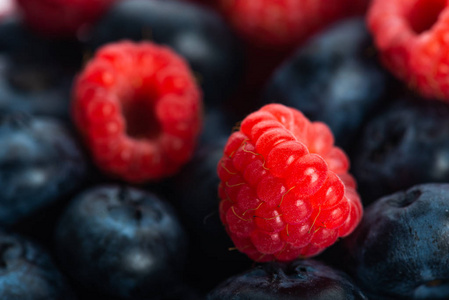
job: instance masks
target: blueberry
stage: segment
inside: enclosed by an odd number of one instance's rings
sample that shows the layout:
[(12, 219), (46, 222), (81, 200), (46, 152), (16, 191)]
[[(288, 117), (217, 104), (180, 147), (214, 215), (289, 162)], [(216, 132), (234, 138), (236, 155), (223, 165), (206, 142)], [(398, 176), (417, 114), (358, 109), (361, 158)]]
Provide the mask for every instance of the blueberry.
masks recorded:
[(358, 183), (363, 202), (367, 204), (382, 196), (411, 187), (415, 184), (433, 182), (449, 182), (449, 120), (449, 106), (444, 103), (423, 100), (410, 97), (406, 97), (391, 104), (367, 124), (362, 134), (352, 158), (352, 169)]
[(118, 1), (98, 23), (93, 29), (92, 33), (87, 42), (94, 48), (109, 42), (124, 39), (129, 39), (138, 41), (144, 39), (150, 39), (154, 42), (170, 46), (188, 61), (191, 67), (196, 74), (204, 92), (205, 105), (213, 105), (223, 102), (230, 94), (238, 82), (242, 61), (242, 55), (235, 37), (220, 16), (211, 10), (194, 4), (181, 1), (165, 0), (133, 0), (129, 1)]
[(177, 195), (173, 203), (178, 210), (187, 230), (191, 241), (188, 262), (186, 269), (186, 278), (199, 289), (206, 292), (231, 275), (243, 271), (253, 263), (243, 254), (236, 250), (230, 251), (234, 246), (226, 232), (219, 218), (219, 201), (217, 188), (220, 181), (217, 174), (217, 165), (223, 154), (223, 150), (227, 139), (221, 138), (202, 144), (196, 152), (193, 158), (175, 178)]
[(88, 169), (83, 153), (68, 128), (59, 121), (49, 118), (37, 117), (21, 114), (11, 114), (0, 117), (0, 226), (14, 226), (35, 215), (46, 214), (46, 209), (78, 189), (82, 185)]
[(379, 199), (367, 208), (363, 219), (360, 225), (353, 234), (343, 241), (344, 249), (348, 252), (350, 269), (363, 288), (376, 299), (449, 299), (449, 184), (425, 184), (415, 186), (405, 191), (398, 192)]
[(110, 297), (117, 297), (121, 299), (152, 299), (161, 293), (179, 279), (184, 264), (186, 249), (186, 243), (185, 234), (171, 207), (153, 194), (139, 189), (123, 186), (105, 185), (89, 189), (75, 198), (62, 216), (60, 222), (57, 227), (55, 241), (57, 254), (64, 269), (73, 280), (82, 288), (90, 292), (98, 292)]
[(388, 88), (389, 77), (378, 64), (371, 38), (364, 24), (364, 19), (356, 18), (338, 24), (313, 38), (296, 52), (292, 57), (279, 67), (267, 85), (263, 98), (265, 102), (277, 102), (299, 109), (310, 119), (314, 121), (318, 120), (328, 124), (335, 136), (336, 144), (344, 148), (350, 146), (363, 122), (373, 109), (380, 103)]
[(58, 271), (51, 258), (40, 246), (22, 237), (4, 232), (0, 232), (0, 299), (5, 300), (49, 300), (74, 299), (72, 292), (61, 273)]
[(58, 117), (65, 120), (69, 120), (69, 102), (70, 96), (71, 78), (63, 75), (56, 68), (39, 63), (16, 63), (11, 61), (10, 58), (0, 55), (0, 113), (19, 112), (31, 113), (38, 115), (45, 115)]
[(230, 278), (221, 284), (208, 295), (208, 300), (253, 300), (278, 299), (287, 300), (291, 299), (336, 300), (367, 299), (360, 290), (347, 275), (315, 260), (298, 260), (290, 264), (280, 263), (269, 263), (257, 266), (239, 275)]
[(0, 22), (0, 113), (6, 113), (16, 111), (57, 117), (69, 121), (69, 114), (70, 94), (73, 77), (81, 62), (81, 49), (75, 42), (56, 42), (35, 37), (23, 27), (19, 20), (13, 17)]

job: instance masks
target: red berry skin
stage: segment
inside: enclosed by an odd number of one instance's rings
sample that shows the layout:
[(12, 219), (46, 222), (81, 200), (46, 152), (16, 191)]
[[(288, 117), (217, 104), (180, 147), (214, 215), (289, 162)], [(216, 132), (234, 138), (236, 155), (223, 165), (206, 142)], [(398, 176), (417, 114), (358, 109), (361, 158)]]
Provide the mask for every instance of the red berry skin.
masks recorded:
[(449, 73), (449, 60), (447, 54), (449, 50), (448, 34), (449, 26), (449, 3), (445, 0), (374, 0), (368, 12), (367, 21), (384, 65), (397, 77), (416, 90), (423, 96), (428, 98), (449, 101), (449, 84), (447, 80)]
[(341, 0), (337, 1), (317, 0), (219, 0), (220, 8), (228, 20), (237, 32), (247, 41), (252, 44), (266, 48), (271, 48), (277, 51), (281, 50), (292, 49), (316, 32), (326, 26), (342, 18), (357, 15), (362, 15), (365, 11), (369, 2), (368, 0)]
[(16, 0), (23, 15), (25, 23), (36, 32), (48, 37), (74, 37), (83, 29), (93, 24), (114, 2), (120, 0)]
[(106, 45), (99, 49), (93, 58), (78, 76), (73, 89), (72, 114), (76, 125), (83, 137), (96, 165), (106, 173), (129, 182), (141, 182), (160, 179), (174, 174), (191, 158), (202, 124), (202, 102), (201, 93), (186, 62), (169, 48), (146, 42), (135, 43), (126, 41)]
[(221, 219), (236, 248), (254, 260), (261, 262), (273, 260), (290, 261), (300, 257), (308, 257), (317, 255), (335, 242), (338, 238), (349, 235), (359, 223), (363, 214), (363, 210), (353, 177), (348, 173), (349, 162), (343, 151), (333, 145), (333, 137), (328, 127), (321, 122), (310, 122), (300, 111), (278, 104), (269, 104), (246, 117), (242, 122), (239, 130), (231, 135), (224, 149), (224, 154), (217, 167), (218, 175), (221, 181), (219, 188), (219, 196), (221, 200), (219, 208)]

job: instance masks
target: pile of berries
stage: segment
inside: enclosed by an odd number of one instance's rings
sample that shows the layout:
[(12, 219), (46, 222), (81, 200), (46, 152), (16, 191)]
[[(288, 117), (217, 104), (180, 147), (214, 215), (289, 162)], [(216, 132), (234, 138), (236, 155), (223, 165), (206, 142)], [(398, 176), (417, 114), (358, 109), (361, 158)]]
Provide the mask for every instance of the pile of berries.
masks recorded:
[(180, 299), (449, 299), (449, 104), (449, 1), (443, 0), (315, 0), (8, 0), (0, 2), (0, 256), (0, 299), (70, 299), (157, 300)]

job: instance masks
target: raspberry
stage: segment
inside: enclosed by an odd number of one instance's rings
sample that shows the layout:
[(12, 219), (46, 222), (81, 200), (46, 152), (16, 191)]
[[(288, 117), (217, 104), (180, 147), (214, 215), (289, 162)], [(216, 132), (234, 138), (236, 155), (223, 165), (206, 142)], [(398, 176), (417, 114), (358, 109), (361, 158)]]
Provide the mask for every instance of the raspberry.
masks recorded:
[(445, 0), (374, 0), (368, 12), (368, 25), (373, 35), (384, 65), (396, 76), (418, 91), (425, 97), (449, 101), (449, 86), (447, 79), (449, 72), (449, 62), (447, 55), (449, 48), (448, 32), (449, 28), (449, 3)]
[(347, 16), (361, 14), (365, 11), (368, 4), (368, 0), (344, 0), (338, 1), (316, 0), (220, 0), (220, 7), (229, 21), (237, 32), (247, 40), (259, 46), (270, 47), (278, 49), (285, 48), (291, 49), (299, 43), (303, 41), (318, 30), (335, 21)]
[(200, 91), (185, 61), (168, 48), (148, 42), (133, 43), (128, 41), (124, 41), (106, 45), (100, 49), (78, 77), (74, 87), (73, 115), (76, 125), (83, 136), (97, 165), (106, 172), (132, 182), (139, 182), (158, 179), (174, 174), (192, 155), (201, 126), (202, 101)]
[(325, 124), (318, 122), (310, 122), (300, 111), (278, 104), (269, 104), (246, 117), (242, 122), (239, 130), (231, 135), (224, 149), (224, 154), (217, 167), (218, 175), (221, 181), (219, 185), (220, 207), (220, 217), (236, 247), (255, 261), (268, 261), (272, 260), (289, 261), (301, 256), (306, 257), (317, 255), (341, 237), (349, 235), (361, 220), (363, 211), (354, 180), (348, 172), (349, 162), (344, 152), (333, 145), (333, 135)]
[(79, 30), (86, 26), (90, 25), (98, 19), (109, 7), (113, 3), (118, 0), (16, 0), (24, 16), (24, 19), (30, 28), (46, 36), (55, 37), (60, 37), (75, 36)]

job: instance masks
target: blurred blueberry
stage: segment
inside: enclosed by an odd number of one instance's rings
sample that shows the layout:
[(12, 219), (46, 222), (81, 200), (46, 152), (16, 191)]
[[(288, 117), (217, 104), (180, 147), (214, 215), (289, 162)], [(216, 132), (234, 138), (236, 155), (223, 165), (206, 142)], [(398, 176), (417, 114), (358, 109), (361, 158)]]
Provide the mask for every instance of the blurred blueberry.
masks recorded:
[(0, 299), (5, 300), (70, 300), (75, 299), (70, 289), (62, 275), (55, 266), (50, 256), (40, 247), (22, 237), (4, 232), (0, 232)]
[(356, 18), (339, 23), (317, 35), (302, 47), (276, 71), (267, 86), (263, 98), (265, 103), (276, 102), (299, 109), (309, 118), (314, 121), (322, 121), (329, 125), (335, 137), (336, 144), (347, 149), (354, 141), (356, 135), (366, 118), (375, 107), (379, 105), (385, 95), (389, 79), (388, 73), (378, 64), (374, 46), (372, 44), (370, 35), (362, 18)]
[(367, 123), (356, 146), (352, 160), (352, 171), (357, 180), (364, 205), (368, 204), (380, 197), (401, 190), (408, 188), (416, 184), (432, 182), (449, 182), (449, 108), (447, 104), (435, 101), (428, 101), (411, 97), (406, 97), (393, 102)]
[(58, 41), (46, 40), (35, 36), (26, 30), (15, 16), (0, 21), (0, 113), (14, 112), (19, 111), (33, 114), (53, 116), (68, 121), (71, 87), (73, 78), (76, 72), (81, 65), (81, 46), (75, 41)]
[(187, 248), (185, 234), (171, 207), (152, 194), (139, 189), (124, 186), (106, 185), (89, 189), (75, 198), (63, 215), (56, 229), (56, 249), (60, 262), (69, 276), (82, 288), (88, 291), (97, 292), (112, 298), (125, 299), (153, 299), (178, 282), (184, 265)]
[(352, 281), (347, 275), (315, 260), (298, 260), (290, 264), (284, 263), (268, 263), (259, 265), (241, 274), (232, 277), (227, 280), (214, 289), (208, 296), (207, 300), (269, 300), (273, 299), (286, 300), (313, 300), (344, 300), (367, 299), (361, 291)]
[(55, 119), (35, 117), (22, 114), (8, 114), (0, 117), (0, 225), (7, 226), (15, 226), (26, 219), (38, 214), (47, 214), (46, 209), (78, 189), (83, 183), (88, 169), (85, 158), (73, 136), (67, 127)]
[(148, 39), (160, 44), (168, 45), (187, 60), (198, 79), (203, 89), (206, 106), (212, 106), (223, 102), (233, 91), (239, 80), (242, 67), (242, 56), (239, 44), (229, 28), (219, 15), (210, 9), (196, 4), (172, 0), (129, 0), (127, 1), (118, 1), (94, 27), (91, 35), (86, 39), (92, 51), (105, 43), (125, 39), (139, 41), (143, 39)]

